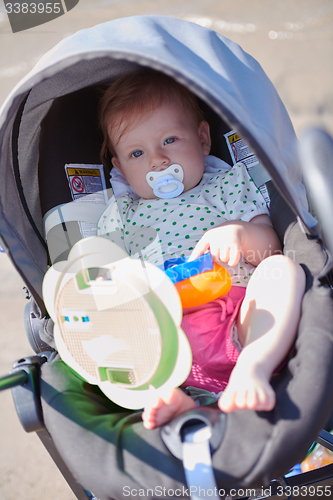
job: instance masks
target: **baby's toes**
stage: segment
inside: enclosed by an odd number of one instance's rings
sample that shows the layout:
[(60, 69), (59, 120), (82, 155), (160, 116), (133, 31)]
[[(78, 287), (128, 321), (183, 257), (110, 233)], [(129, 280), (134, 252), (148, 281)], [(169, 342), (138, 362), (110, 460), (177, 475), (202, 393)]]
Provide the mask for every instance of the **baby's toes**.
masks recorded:
[(232, 411), (236, 409), (235, 399), (236, 395), (234, 391), (226, 389), (219, 399), (218, 404), (219, 408), (223, 411), (227, 413)]

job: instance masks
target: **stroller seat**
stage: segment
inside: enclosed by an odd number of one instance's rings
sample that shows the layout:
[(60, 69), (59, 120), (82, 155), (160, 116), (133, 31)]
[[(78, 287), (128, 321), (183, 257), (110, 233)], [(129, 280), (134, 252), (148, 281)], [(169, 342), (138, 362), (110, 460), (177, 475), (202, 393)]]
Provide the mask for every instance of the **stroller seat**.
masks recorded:
[[(32, 331), (36, 351), (55, 350), (51, 325), (41, 294), (43, 277), (49, 264), (66, 258), (70, 249), (82, 236), (79, 219), (71, 215), (44, 234), (43, 221), (51, 211), (73, 202), (64, 165), (100, 165), (99, 152), (102, 139), (97, 124), (97, 104), (102, 88), (120, 75), (142, 65), (169, 73), (197, 95), (213, 130), (212, 153), (230, 164), (232, 160), (223, 135), (235, 129), (257, 156), (265, 174), (263, 178), (270, 200), (271, 220), (287, 254), (301, 264), (307, 276), (307, 284), (295, 354), (283, 371), (272, 383), (277, 395), (277, 405), (270, 413), (247, 411), (223, 415), (214, 406), (197, 410), (195, 420), (208, 419), (220, 432), (211, 458), (216, 482), (226, 496), (231, 488), (261, 488), (283, 475), (306, 455), (307, 450), (327, 421), (333, 406), (332, 376), (333, 372), (332, 292), (326, 278), (332, 267), (330, 256), (316, 233), (314, 220), (308, 209), (297, 156), (297, 141), (287, 113), (275, 90), (257, 63), (236, 45), (208, 29), (175, 19), (151, 16), (139, 16), (110, 22), (74, 35), (41, 61), (38, 67), (7, 100), (2, 111), (3, 121), (0, 138), (2, 147), (1, 162), (6, 175), (6, 188), (0, 187), (1, 212), (0, 233), (4, 247), (27, 284), (33, 298), (27, 315), (31, 324), (32, 316), (40, 322)], [(179, 445), (165, 445), (165, 434), (173, 434), (172, 425), (150, 431), (143, 429), (140, 412), (125, 410), (106, 398), (99, 389), (78, 378), (64, 363), (52, 355), (52, 361), (41, 365), (40, 391), (43, 419), (60, 455), (78, 482), (101, 499), (119, 499), (143, 488), (148, 498), (155, 498), (160, 490), (180, 491), (186, 499), (184, 470), (180, 459), (169, 451)], [(108, 171), (103, 169), (108, 197), (112, 195)], [(20, 207), (16, 218), (12, 212), (15, 204)], [(200, 48), (193, 42), (201, 40)]]

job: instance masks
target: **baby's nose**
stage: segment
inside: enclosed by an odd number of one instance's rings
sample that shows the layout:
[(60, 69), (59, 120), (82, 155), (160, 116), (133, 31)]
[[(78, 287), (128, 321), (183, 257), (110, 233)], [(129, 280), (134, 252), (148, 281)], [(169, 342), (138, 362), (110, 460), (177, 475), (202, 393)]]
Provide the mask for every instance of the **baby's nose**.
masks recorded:
[(162, 154), (155, 154), (151, 161), (151, 162), (150, 166), (151, 170), (158, 171), (166, 169), (170, 164), (170, 160), (166, 155)]

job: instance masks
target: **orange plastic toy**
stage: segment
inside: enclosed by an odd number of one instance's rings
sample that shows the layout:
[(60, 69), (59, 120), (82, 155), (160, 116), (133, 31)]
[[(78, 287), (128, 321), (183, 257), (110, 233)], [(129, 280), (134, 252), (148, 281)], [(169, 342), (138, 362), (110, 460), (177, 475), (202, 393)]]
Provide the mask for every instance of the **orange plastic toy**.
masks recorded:
[(226, 268), (214, 262), (212, 270), (196, 275), (174, 284), (180, 296), (183, 308), (195, 307), (209, 302), (228, 293), (231, 287), (231, 276)]

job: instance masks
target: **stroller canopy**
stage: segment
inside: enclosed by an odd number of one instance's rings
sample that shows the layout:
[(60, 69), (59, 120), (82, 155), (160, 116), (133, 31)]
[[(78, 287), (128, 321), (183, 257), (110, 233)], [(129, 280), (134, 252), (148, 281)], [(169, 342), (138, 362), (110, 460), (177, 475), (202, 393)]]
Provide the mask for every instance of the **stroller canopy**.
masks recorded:
[(41, 284), (46, 268), (46, 256), (42, 226), (42, 216), (39, 201), (38, 167), (40, 124), (56, 98), (86, 87), (108, 82), (139, 65), (147, 66), (167, 73), (189, 88), (234, 129), (239, 133), (274, 180), (279, 190), (292, 208), (309, 228), (317, 224), (308, 211), (304, 189), (300, 182), (300, 171), (297, 159), (297, 142), (291, 121), (274, 87), (257, 62), (236, 44), (217, 33), (197, 25), (177, 19), (157, 16), (137, 16), (111, 21), (89, 29), (83, 30), (64, 40), (42, 58), (34, 69), (17, 85), (4, 103), (0, 116), (1, 169), (2, 181), (0, 188), (1, 210), (0, 232), (6, 248), (19, 272), (36, 298), (41, 297)]

